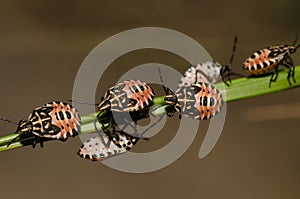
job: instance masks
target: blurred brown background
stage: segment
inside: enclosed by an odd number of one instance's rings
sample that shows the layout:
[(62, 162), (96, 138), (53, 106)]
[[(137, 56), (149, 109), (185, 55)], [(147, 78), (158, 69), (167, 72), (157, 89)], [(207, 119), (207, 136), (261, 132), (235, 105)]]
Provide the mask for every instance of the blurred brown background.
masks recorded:
[[(188, 35), (204, 46), (211, 56), (222, 63), (228, 62), (234, 34), (239, 36), (238, 48), (233, 67), (239, 70), (244, 59), (254, 51), (269, 45), (291, 43), (299, 29), (299, 0), (263, 1), (258, 0), (246, 1), (231, 0), (219, 3), (215, 1), (146, 1), (142, 2), (132, 1), (91, 1), (65, 0), (57, 1), (43, 0), (13, 1), (1, 1), (0, 12), (0, 64), (1, 116), (17, 121), (28, 116), (32, 109), (52, 100), (66, 100), (71, 97), (74, 78), (82, 61), (93, 48), (108, 37), (128, 29), (147, 26), (155, 26), (173, 29)], [(215, 148), (205, 159), (198, 159), (198, 152), (204, 136), (203, 127), (199, 129), (198, 135), (189, 150), (176, 162), (162, 170), (145, 174), (129, 174), (116, 171), (101, 164), (81, 159), (75, 154), (82, 143), (78, 137), (71, 139), (66, 143), (56, 142), (46, 143), (44, 149), (27, 147), (6, 152), (0, 153), (0, 192), (1, 198), (111, 198), (142, 198), (146, 199), (161, 198), (273, 198), (300, 198), (300, 155), (299, 109), (300, 89), (293, 90), (236, 102), (228, 104), (227, 118), (224, 130)], [(175, 55), (160, 51), (150, 50), (135, 53), (122, 57), (113, 64), (102, 81), (100, 95), (122, 75), (127, 69), (142, 63), (155, 62), (166, 64), (182, 72), (189, 65)], [(149, 151), (162, 146), (172, 139), (173, 124), (178, 123), (177, 118), (171, 118), (164, 131), (147, 142), (140, 142), (135, 151)], [(0, 129), (0, 136), (15, 132), (15, 126), (1, 122)], [(293, 56), (295, 63), (300, 64), (299, 51)]]

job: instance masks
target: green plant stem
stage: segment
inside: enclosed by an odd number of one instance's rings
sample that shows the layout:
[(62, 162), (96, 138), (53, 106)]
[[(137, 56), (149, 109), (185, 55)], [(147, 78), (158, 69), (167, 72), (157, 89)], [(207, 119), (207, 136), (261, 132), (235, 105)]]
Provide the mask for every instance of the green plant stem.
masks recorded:
[[(290, 86), (287, 80), (287, 72), (283, 71), (279, 72), (277, 81), (272, 83), (271, 88), (269, 88), (269, 84), (270, 76), (260, 77), (246, 77), (232, 80), (231, 86), (227, 86), (223, 83), (219, 83), (215, 85), (222, 93), (227, 92), (223, 96), (225, 102), (230, 102), (259, 96), (273, 93), (281, 91), (295, 88), (300, 86), (300, 65), (295, 68), (295, 77), (296, 83), (294, 83), (291, 78), (292, 85)], [(33, 141), (35, 137), (30, 135), (26, 135), (18, 136), (21, 134), (11, 134), (6, 136), (0, 137), (0, 152), (29, 145), (32, 145)], [(87, 134), (95, 132), (98, 129), (102, 129), (102, 124), (96, 121), (97, 113), (93, 113), (81, 117), (81, 134)], [(154, 98), (153, 102), (156, 108), (152, 109), (151, 114), (157, 116), (165, 114), (165, 108), (169, 105), (164, 105), (164, 95), (159, 97)], [(105, 120), (107, 116), (105, 112), (99, 117), (104, 120)], [(45, 142), (51, 139), (44, 139)]]
[(7, 151), (13, 149), (22, 147), (26, 146), (26, 145), (20, 142), (17, 142), (13, 143), (9, 145), (1, 145), (0, 148), (0, 152)]
[[(29, 145), (33, 145), (33, 140), (34, 142), (35, 138), (33, 135), (28, 135), (22, 134), (19, 132), (20, 133), (16, 133), (1, 137), (0, 138), (0, 152), (18, 148)], [(103, 124), (99, 123), (97, 119), (97, 114), (99, 113), (93, 113), (81, 117), (81, 133), (79, 134), (86, 134), (93, 133), (104, 127), (102, 126), (108, 127), (106, 126), (110, 124)], [(162, 104), (162, 100), (160, 100), (164, 98), (163, 96), (153, 100), (157, 103), (152, 107), (158, 107), (150, 113), (155, 116), (159, 116), (165, 114), (165, 109), (168, 105), (161, 106)], [(40, 139), (44, 142), (45, 142), (53, 140), (54, 139)], [(141, 116), (141, 117), (137, 119), (143, 119), (145, 118)], [(150, 110), (145, 109), (145, 112), (148, 112)], [(106, 117), (106, 113), (102, 115)], [(104, 120), (107, 118), (103, 118)]]
[(276, 82), (272, 82), (271, 87), (269, 87), (270, 76), (260, 77), (246, 77), (232, 80), (231, 86), (227, 86), (223, 83), (219, 83), (214, 86), (221, 90), (226, 89), (226, 95), (224, 95), (224, 102), (230, 102), (260, 96), (294, 88), (300, 86), (300, 65), (295, 68), (295, 78), (296, 82), (293, 82), (292, 77), (290, 80), (292, 84), (291, 87), (287, 80), (287, 72), (283, 71), (279, 72)]

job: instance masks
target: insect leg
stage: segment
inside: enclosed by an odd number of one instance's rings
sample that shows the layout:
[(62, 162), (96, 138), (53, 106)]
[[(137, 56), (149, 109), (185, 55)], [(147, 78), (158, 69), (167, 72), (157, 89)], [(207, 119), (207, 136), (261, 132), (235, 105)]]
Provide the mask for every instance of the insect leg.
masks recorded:
[(37, 137), (36, 138), (40, 144), (40, 147), (43, 148), (44, 146), (43, 138)]
[[(17, 140), (16, 139), (20, 138), (22, 135), (23, 134), (19, 134), (19, 135), (11, 140), (12, 141), (8, 143), (7, 146), (8, 147), (13, 143)], [(18, 133), (18, 132), (19, 131), (15, 132)]]
[(289, 79), (291, 76), (295, 84), (296, 81), (294, 76), (295, 74), (295, 68), (292, 58), (288, 55), (286, 58), (285, 62), (283, 63), (284, 65), (285, 66), (289, 68), (288, 79), (289, 82)]
[(117, 141), (119, 140), (119, 137), (116, 133), (115, 127), (113, 127), (113, 131), (110, 131), (110, 130), (106, 128), (107, 129), (103, 129), (103, 132), (108, 136), (110, 140)]
[(278, 67), (279, 66), (275, 67), (273, 72), (272, 73), (269, 83), (269, 88), (271, 88), (271, 83), (276, 81), (278, 77)]
[(43, 148), (44, 147), (43, 140), (41, 137), (35, 136), (33, 140), (32, 147), (35, 148), (37, 143), (40, 143), (40, 147)]
[(233, 73), (231, 72), (229, 67), (228, 66), (224, 66), (222, 69), (224, 68), (224, 72), (225, 73), (221, 74), (222, 81), (228, 86), (230, 86), (231, 82), (231, 77), (230, 77)]

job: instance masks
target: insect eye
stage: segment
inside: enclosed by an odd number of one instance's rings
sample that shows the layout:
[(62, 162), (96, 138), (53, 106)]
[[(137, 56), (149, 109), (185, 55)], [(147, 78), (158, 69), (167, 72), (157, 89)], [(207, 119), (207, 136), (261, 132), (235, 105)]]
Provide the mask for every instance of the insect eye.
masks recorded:
[(290, 47), (289, 52), (292, 53), (296, 52), (296, 48), (291, 48)]
[(273, 50), (268, 56), (268, 57), (273, 58), (277, 56), (279, 54), (277, 49), (275, 50)]

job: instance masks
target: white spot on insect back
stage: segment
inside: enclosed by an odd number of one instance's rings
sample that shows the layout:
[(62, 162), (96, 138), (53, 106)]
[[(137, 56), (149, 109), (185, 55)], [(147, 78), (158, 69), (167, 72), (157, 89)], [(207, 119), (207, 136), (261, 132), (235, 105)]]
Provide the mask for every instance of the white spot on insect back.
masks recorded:
[[(109, 139), (109, 136), (104, 133), (102, 133), (97, 136), (90, 138), (86, 141), (83, 143), (82, 147), (78, 150), (78, 155), (83, 158), (93, 160), (93, 161), (100, 160), (104, 160), (104, 159), (112, 157), (116, 155), (119, 155), (125, 152), (130, 148), (131, 148), (133, 144), (134, 143), (130, 142), (130, 146), (126, 147), (117, 146), (114, 142)], [(115, 135), (119, 137), (120, 143), (120, 145), (126, 145), (127, 142), (128, 144), (128, 140), (125, 133), (115, 132)]]
[(180, 80), (178, 87), (181, 87), (185, 85), (190, 85), (197, 82), (202, 82), (213, 83), (213, 84), (221, 81), (222, 79), (220, 72), (221, 72), (222, 65), (217, 62), (213, 61), (208, 61), (196, 65), (189, 68), (187, 70), (184, 74), (184, 75)]

